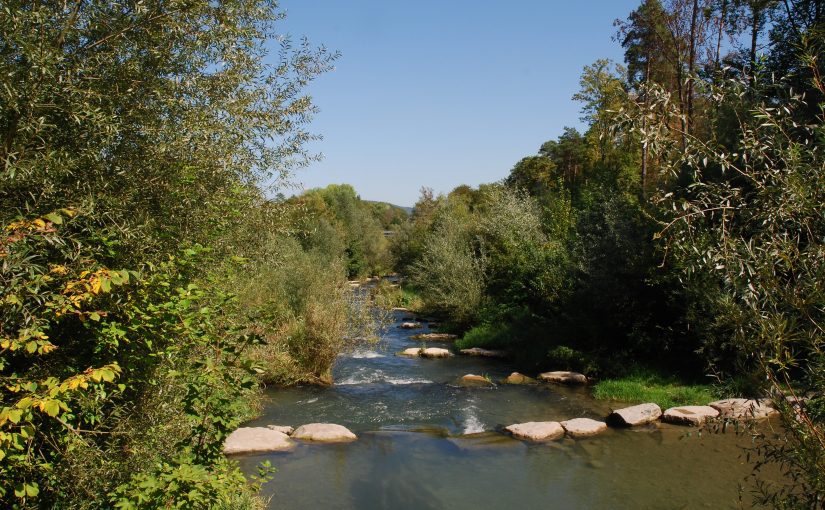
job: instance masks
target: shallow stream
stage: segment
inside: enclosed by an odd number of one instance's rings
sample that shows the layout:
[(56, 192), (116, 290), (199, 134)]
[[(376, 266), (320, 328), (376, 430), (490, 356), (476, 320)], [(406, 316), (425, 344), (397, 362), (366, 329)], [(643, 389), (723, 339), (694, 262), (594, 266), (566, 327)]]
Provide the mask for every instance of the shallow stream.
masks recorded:
[(334, 370), (335, 385), (329, 388), (307, 387), (269, 390), (263, 415), (248, 426), (293, 425), (316, 422), (338, 423), (349, 428), (360, 437), (353, 443), (333, 445), (300, 444), (293, 452), (243, 456), (239, 459), (244, 472), (253, 475), (259, 462), (267, 459), (279, 470), (263, 490), (264, 497), (272, 497), (269, 508), (308, 509), (476, 509), (535, 508), (584, 509), (648, 509), (739, 508), (738, 487), (749, 472), (742, 449), (747, 439), (731, 434), (699, 434), (688, 428), (664, 425), (636, 430), (610, 430), (595, 438), (530, 444), (515, 440), (499, 432), (504, 425), (530, 421), (559, 421), (577, 417), (606, 418), (612, 403), (594, 400), (586, 389), (552, 385), (467, 388), (455, 386), (456, 379), (467, 373), (486, 375), (496, 382), (514, 370), (506, 361), (464, 356), (442, 359), (403, 358), (393, 353), (421, 344), (408, 338), (416, 332), (397, 328), (404, 314), (399, 312), (380, 346), (340, 357)]

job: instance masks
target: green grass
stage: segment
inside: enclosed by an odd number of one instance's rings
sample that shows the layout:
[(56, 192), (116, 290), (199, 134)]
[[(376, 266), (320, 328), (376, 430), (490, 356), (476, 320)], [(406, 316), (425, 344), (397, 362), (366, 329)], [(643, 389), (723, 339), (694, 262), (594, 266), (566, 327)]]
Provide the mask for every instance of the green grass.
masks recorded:
[(593, 391), (595, 398), (603, 400), (616, 400), (634, 404), (652, 402), (658, 404), (663, 410), (672, 407), (684, 405), (704, 405), (719, 398), (711, 385), (683, 384), (676, 380), (649, 373), (637, 373), (623, 378), (602, 380), (595, 385)]
[(455, 346), (460, 349), (476, 347), (485, 348), (497, 348), (506, 346), (509, 342), (510, 331), (506, 326), (485, 324), (481, 324), (472, 328), (466, 332), (464, 336), (455, 342)]

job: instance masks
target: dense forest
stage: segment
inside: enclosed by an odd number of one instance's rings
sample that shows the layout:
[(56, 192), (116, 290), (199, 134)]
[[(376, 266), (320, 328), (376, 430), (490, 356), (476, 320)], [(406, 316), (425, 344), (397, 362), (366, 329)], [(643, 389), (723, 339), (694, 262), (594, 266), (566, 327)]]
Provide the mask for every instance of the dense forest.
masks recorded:
[(315, 106), (304, 90), (315, 77), (329, 70), (339, 55), (278, 34), (283, 15), (275, 2), (254, 0), (210, 2), (6, 2), (0, 14), (0, 166), (0, 506), (7, 508), (261, 508), (255, 490), (273, 474), (266, 464), (251, 483), (222, 451), (225, 437), (257, 412), (262, 386), (329, 383), (337, 354), (374, 339), (379, 326), (367, 294), (351, 292), (347, 281), (397, 271), (406, 281), (394, 304), (414, 303), (461, 337), (460, 345), (508, 348), (524, 366), (576, 369), (598, 379), (670, 377), (682, 384), (711, 384), (724, 395), (771, 397), (781, 412), (783, 431), (778, 437), (757, 436), (760, 458), (780, 466), (787, 478), (759, 485), (764, 503), (781, 508), (821, 508), (825, 499), (825, 213), (825, 3), (821, 0), (646, 0), (615, 28), (626, 62), (598, 61), (584, 68), (578, 94), (585, 131), (570, 128), (515, 164), (502, 182), (456, 188), (444, 196), (424, 187), (411, 215), (398, 206), (362, 200), (350, 185), (332, 185), (287, 198), (278, 193), (317, 157), (306, 150)]

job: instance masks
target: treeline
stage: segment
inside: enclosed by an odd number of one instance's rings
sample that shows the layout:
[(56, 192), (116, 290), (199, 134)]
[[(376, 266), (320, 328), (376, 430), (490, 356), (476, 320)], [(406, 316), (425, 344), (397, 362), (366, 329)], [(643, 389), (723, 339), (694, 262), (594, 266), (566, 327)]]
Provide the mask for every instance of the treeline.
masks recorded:
[(816, 0), (780, 1), (646, 0), (623, 21), (617, 21), (617, 38), (625, 50), (625, 65), (600, 60), (585, 68), (575, 100), (581, 102), (585, 133), (569, 128), (517, 163), (502, 182), (472, 188), (461, 185), (445, 196), (435, 196), (426, 188), (392, 247), (397, 267), (419, 291), (427, 311), (441, 316), (449, 328), (465, 334), (460, 344), (508, 348), (524, 363), (539, 368), (580, 370), (596, 377), (621, 377), (640, 370), (680, 374), (684, 381), (713, 378), (729, 396), (772, 397), (782, 414), (784, 430), (779, 436), (758, 442), (762, 460), (777, 464), (787, 479), (757, 484), (763, 503), (783, 508), (820, 508), (825, 500), (825, 343), (825, 214), (825, 80), (825, 3)]
[[(315, 107), (302, 90), (311, 79), (330, 68), (337, 55), (276, 35), (281, 13), (273, 2), (246, 0), (223, 2), (105, 2), (83, 0), (72, 3), (5, 1), (0, 19), (0, 226), (0, 508), (255, 508), (261, 505), (236, 465), (221, 454), (224, 437), (254, 412), (261, 383), (328, 382), (335, 355), (372, 335), (370, 310), (350, 292), (346, 279), (379, 271), (388, 263), (382, 230), (395, 220), (383, 208), (362, 202), (348, 186), (332, 187), (290, 199), (270, 198), (291, 173), (314, 159), (302, 147), (314, 137), (306, 129)], [(267, 47), (277, 48), (267, 65)]]

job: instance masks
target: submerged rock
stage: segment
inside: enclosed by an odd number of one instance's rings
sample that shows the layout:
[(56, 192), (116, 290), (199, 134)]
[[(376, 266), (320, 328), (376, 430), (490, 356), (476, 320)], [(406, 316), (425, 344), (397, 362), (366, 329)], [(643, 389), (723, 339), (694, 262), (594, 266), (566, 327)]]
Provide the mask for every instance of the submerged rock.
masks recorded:
[(766, 399), (758, 400), (739, 398), (733, 398), (716, 401), (707, 404), (718, 411), (720, 417), (734, 419), (763, 419), (778, 414), (778, 412)]
[(546, 422), (530, 422), (515, 424), (508, 426), (504, 429), (516, 438), (531, 441), (548, 441), (560, 438), (564, 435), (564, 429), (559, 422), (551, 421)]
[(444, 358), (454, 356), (449, 350), (442, 348), (427, 348), (420, 350), (420, 356), (427, 358)]
[(421, 328), (422, 324), (418, 322), (404, 322), (399, 325), (399, 328), (404, 329), (414, 329)]
[(709, 406), (682, 406), (667, 409), (662, 416), (662, 421), (673, 424), (693, 426), (698, 426), (704, 423), (707, 418), (714, 418), (719, 415), (719, 411)]
[(483, 376), (471, 374), (468, 374), (461, 377), (458, 382), (459, 386), (470, 387), (491, 387), (496, 385), (487, 378)]
[(395, 354), (399, 356), (414, 357), (418, 357), (420, 356), (423, 349), (419, 348), (409, 348)]
[(466, 451), (489, 450), (500, 450), (506, 448), (512, 448), (518, 445), (519, 443), (504, 435), (491, 431), (478, 432), (465, 434), (448, 438), (448, 441), (454, 445), (460, 450)]
[(472, 348), (460, 350), (461, 354), (473, 356), (487, 357), (496, 358), (504, 358), (507, 356), (506, 352), (498, 350), (491, 350), (475, 347)]
[(288, 451), (295, 448), (295, 443), (284, 433), (264, 427), (242, 427), (231, 433), (226, 439), (224, 445), (224, 454), (234, 454), (277, 451)]
[(569, 436), (572, 438), (582, 438), (594, 436), (607, 430), (607, 424), (602, 422), (587, 418), (576, 418), (566, 421), (562, 421), (561, 425)]
[(622, 426), (637, 426), (647, 424), (656, 421), (663, 414), (661, 409), (656, 403), (646, 403), (615, 410), (609, 416), (608, 421), (614, 424)]
[(444, 333), (423, 333), (421, 334), (417, 334), (410, 337), (411, 339), (416, 340), (438, 342), (448, 342), (453, 341), (457, 339), (457, 335), (450, 334)]
[(292, 434), (292, 438), (308, 441), (329, 443), (342, 442), (347, 442), (356, 440), (357, 436), (348, 429), (340, 425), (327, 423), (313, 423), (299, 426)]
[(543, 381), (564, 384), (586, 384), (588, 381), (586, 376), (580, 373), (568, 371), (553, 371), (551, 372), (546, 372), (539, 375), (539, 379)]
[(275, 431), (280, 432), (289, 436), (290, 435), (294, 432), (294, 428), (290, 426), (268, 425), (267, 424), (267, 428)]
[(538, 381), (535, 379), (529, 377), (517, 372), (514, 372), (500, 382), (503, 384), (521, 385), (530, 384), (536, 384)]

